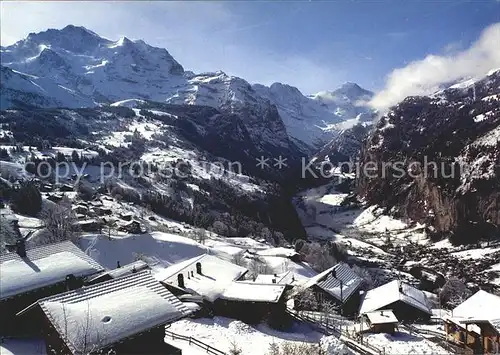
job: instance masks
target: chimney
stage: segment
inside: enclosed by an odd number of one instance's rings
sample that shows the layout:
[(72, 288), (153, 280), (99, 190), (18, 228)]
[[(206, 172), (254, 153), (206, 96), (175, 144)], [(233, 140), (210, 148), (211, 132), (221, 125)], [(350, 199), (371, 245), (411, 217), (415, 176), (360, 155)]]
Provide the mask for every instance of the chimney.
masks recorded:
[(194, 271), (191, 270), (191, 277), (194, 277)]
[(135, 266), (134, 264), (132, 271), (132, 273), (136, 273), (137, 271)]
[(273, 276), (276, 277), (277, 277), (277, 274), (275, 272)]
[(202, 266), (200, 262), (197, 262), (196, 265), (196, 272), (201, 275), (202, 275)]
[(276, 284), (276, 280), (274, 277), (272, 280), (273, 285), (274, 284)]
[(16, 252), (19, 256), (23, 258), (26, 257), (26, 248), (24, 239), (21, 239), (16, 241)]
[(185, 288), (184, 278), (183, 274), (178, 274), (177, 278), (178, 280), (178, 287), (183, 288)]
[(331, 271), (331, 275), (335, 278), (336, 278), (336, 270), (334, 269)]

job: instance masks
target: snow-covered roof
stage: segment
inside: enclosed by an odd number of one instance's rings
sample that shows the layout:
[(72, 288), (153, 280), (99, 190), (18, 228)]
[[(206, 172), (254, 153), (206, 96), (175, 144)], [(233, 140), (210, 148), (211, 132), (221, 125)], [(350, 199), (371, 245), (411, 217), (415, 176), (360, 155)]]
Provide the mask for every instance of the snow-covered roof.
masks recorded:
[(425, 293), (405, 283), (398, 280), (395, 280), (367, 292), (362, 302), (359, 314), (364, 314), (378, 310), (398, 301), (403, 302), (424, 312), (432, 315), (432, 312), (429, 306)]
[(138, 260), (133, 262), (115, 269), (102, 272), (98, 274), (87, 280), (88, 282), (92, 282), (109, 275), (110, 278), (116, 278), (124, 276), (130, 274), (134, 272), (138, 272), (149, 268), (149, 265), (145, 262), (141, 260)]
[(397, 317), (394, 314), (392, 310), (378, 310), (380, 311), (369, 312), (365, 314), (366, 316), (369, 320), (371, 324), (380, 324), (393, 323), (397, 323), (398, 321)]
[(340, 263), (309, 279), (302, 287), (307, 288), (316, 285), (323, 290), (330, 294), (338, 300), (346, 302), (349, 298), (361, 286), (363, 279), (358, 275), (345, 263)]
[(259, 274), (254, 281), (255, 283), (268, 284), (293, 285), (295, 285), (301, 282), (304, 282), (307, 278), (301, 275), (297, 274), (292, 271), (288, 271), (280, 274)]
[[(158, 272), (154, 275), (157, 280), (179, 288), (178, 279), (179, 274), (183, 274), (184, 288), (187, 291), (191, 291), (211, 301), (216, 300), (230, 284), (243, 276), (248, 270), (245, 268), (208, 254), (206, 254), (180, 262)], [(197, 271), (197, 266), (198, 262), (201, 266), (201, 275)]]
[(275, 303), (279, 301), (286, 289), (286, 285), (268, 284), (260, 284), (252, 282), (233, 282), (223, 291), (220, 297), (221, 299), (254, 302), (266, 302)]
[(149, 270), (137, 273), (98, 284), (43, 299), (38, 302), (45, 314), (72, 352), (77, 353), (86, 353), (106, 347), (155, 327), (173, 322), (190, 314), (189, 310), (172, 294), (150, 275)]
[(268, 256), (285, 257), (289, 258), (299, 254), (294, 249), (282, 247), (277, 247), (275, 248), (270, 248), (258, 251), (257, 254), (263, 256)]
[(35, 248), (26, 250), (26, 257), (22, 258), (16, 253), (10, 253), (0, 256), (0, 268), (1, 272), (0, 285), (0, 300), (40, 288), (52, 285), (60, 282), (65, 281), (67, 275), (72, 274), (77, 277), (82, 277), (91, 275), (102, 271), (104, 268), (70, 241), (65, 241), (58, 243), (45, 245)]
[(500, 318), (500, 297), (489, 293), (483, 290), (479, 290), (465, 301), (452, 310), (452, 318), (465, 318), (488, 319), (486, 320)]

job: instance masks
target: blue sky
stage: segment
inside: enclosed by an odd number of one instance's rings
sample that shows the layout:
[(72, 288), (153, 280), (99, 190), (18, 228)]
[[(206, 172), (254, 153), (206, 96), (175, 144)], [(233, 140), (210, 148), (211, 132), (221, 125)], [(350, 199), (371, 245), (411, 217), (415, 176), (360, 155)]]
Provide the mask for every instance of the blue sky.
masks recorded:
[(480, 0), (470, 1), (448, 0), (422, 1), (375, 0), (371, 1), (303, 1), (285, 2), (281, 1), (215, 2), (117, 2), (113, 3), (93, 2), (80, 3), (50, 2), (1, 2), (1, 35), (2, 45), (10, 44), (28, 34), (49, 28), (61, 28), (70, 23), (84, 26), (105, 37), (116, 39), (124, 35), (133, 39), (143, 39), (150, 44), (166, 48), (185, 68), (196, 72), (222, 70), (230, 74), (240, 76), (251, 82), (269, 84), (278, 81), (296, 86), (305, 94), (334, 89), (347, 80), (373, 90), (382, 90), (387, 77), (394, 69), (404, 67), (414, 61), (422, 60), (429, 54), (450, 56), (465, 50), (476, 40), (487, 26), (500, 21), (500, 0)]

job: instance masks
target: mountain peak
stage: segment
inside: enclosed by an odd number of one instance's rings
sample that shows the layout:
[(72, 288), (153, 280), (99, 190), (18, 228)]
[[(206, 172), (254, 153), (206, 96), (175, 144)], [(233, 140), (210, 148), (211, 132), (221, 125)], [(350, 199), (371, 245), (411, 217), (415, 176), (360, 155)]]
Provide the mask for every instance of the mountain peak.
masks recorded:
[(87, 36), (89, 35), (95, 37), (102, 38), (94, 32), (82, 26), (77, 26), (70, 24), (61, 29), (60, 31), (64, 33), (68, 33), (74, 35), (78, 35), (76, 34)]

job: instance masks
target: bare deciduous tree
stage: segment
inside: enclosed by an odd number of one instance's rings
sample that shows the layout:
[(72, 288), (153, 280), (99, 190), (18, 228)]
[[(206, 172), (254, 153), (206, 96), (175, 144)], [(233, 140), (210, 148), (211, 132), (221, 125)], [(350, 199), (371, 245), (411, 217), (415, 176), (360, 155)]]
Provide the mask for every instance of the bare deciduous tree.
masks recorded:
[(48, 204), (44, 206), (44, 208), (40, 214), (40, 217), (44, 223), (47, 234), (46, 232), (40, 243), (53, 243), (55, 242), (73, 239), (78, 231), (78, 229), (75, 223), (76, 219), (74, 214), (71, 209), (71, 202), (66, 198), (57, 204)]
[(463, 281), (455, 277), (450, 277), (452, 278), (448, 279), (441, 289), (439, 293), (439, 297), (441, 304), (447, 304), (452, 307), (458, 305), (467, 299), (471, 294), (467, 287)]

